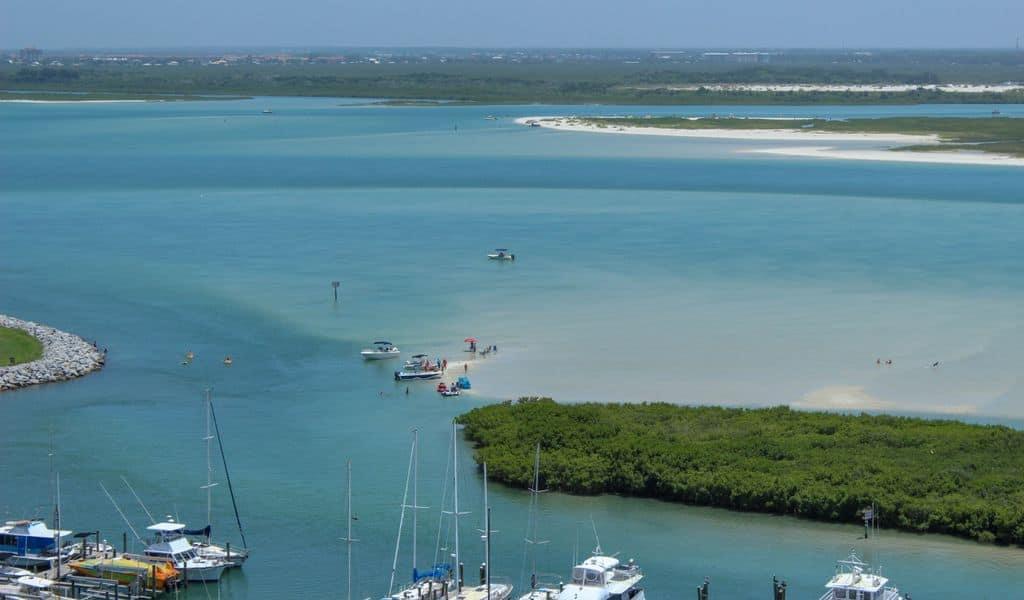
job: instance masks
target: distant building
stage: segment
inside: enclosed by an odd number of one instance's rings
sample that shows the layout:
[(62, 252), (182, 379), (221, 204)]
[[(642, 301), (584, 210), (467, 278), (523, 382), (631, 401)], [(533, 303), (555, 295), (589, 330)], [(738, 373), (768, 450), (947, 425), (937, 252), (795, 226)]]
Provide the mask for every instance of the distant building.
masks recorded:
[(765, 64), (771, 62), (771, 58), (775, 54), (768, 52), (703, 52), (702, 57), (706, 62), (721, 63), (748, 64)]
[(31, 47), (27, 47), (18, 51), (18, 58), (24, 62), (34, 62), (39, 60), (42, 56), (43, 52), (37, 48)]

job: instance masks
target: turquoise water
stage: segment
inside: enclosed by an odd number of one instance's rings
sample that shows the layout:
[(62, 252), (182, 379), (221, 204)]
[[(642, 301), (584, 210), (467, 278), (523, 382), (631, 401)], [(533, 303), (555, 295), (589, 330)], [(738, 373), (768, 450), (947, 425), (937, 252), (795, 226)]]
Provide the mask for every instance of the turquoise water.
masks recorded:
[[(566, 400), (640, 400), (874, 408), (1022, 424), (1024, 392), (1020, 379), (1024, 237), (1024, 170), (1004, 167), (909, 165), (769, 157), (736, 151), (779, 143), (666, 139), (531, 130), (511, 124), (518, 115), (668, 113), (667, 108), (565, 107), (364, 107), (326, 99), (261, 99), (246, 102), (64, 105), (0, 104), (0, 311), (74, 331), (111, 349), (108, 369), (79, 381), (4, 394), (0, 507), (5, 518), (50, 514), (47, 457), (51, 429), (57, 442), (66, 523), (118, 541), (126, 528), (98, 487), (103, 481), (139, 527), (145, 519), (118, 477), (128, 478), (152, 510), (198, 524), (204, 518), (201, 390), (212, 385), (254, 558), (221, 585), (224, 598), (337, 597), (344, 594), (344, 460), (353, 459), (356, 513), (356, 598), (378, 597), (385, 592), (412, 427), (421, 429), (423, 489), (420, 556), (431, 557), (450, 417), (493, 399), (538, 392)], [(1010, 598), (1023, 580), (1024, 552), (945, 538), (886, 532), (868, 544), (857, 540), (858, 528), (609, 497), (544, 496), (544, 571), (567, 573), (577, 535), (585, 552), (593, 543), (592, 516), (605, 550), (638, 559), (652, 596), (683, 596), (709, 575), (716, 598), (767, 598), (772, 574), (788, 579), (792, 598), (817, 598), (836, 560), (855, 547), (882, 563), (896, 584), (922, 599), (948, 596), (949, 578), (978, 585), (977, 598)], [(442, 400), (424, 384), (407, 394), (390, 380), (391, 365), (363, 364), (356, 356), (366, 341), (387, 336), (406, 350), (459, 358), (467, 334), (499, 344), (500, 354), (470, 367), (476, 394)], [(494, 485), (495, 570), (520, 580), (527, 496)], [(915, 114), (988, 116), (990, 107), (829, 107), (828, 116)], [(467, 566), (478, 563), (479, 476), (468, 468), (463, 475)], [(221, 488), (215, 498), (215, 533), (232, 533), (230, 504)], [(730, 108), (728, 112), (769, 116), (806, 115), (808, 108)], [(482, 254), (498, 245), (515, 249), (516, 264), (490, 264)], [(330, 280), (342, 281), (340, 302), (332, 303)], [(198, 354), (194, 366), (178, 364), (187, 348)], [(893, 368), (876, 368), (875, 357), (895, 359)], [(685, 114), (723, 112), (696, 106)]]

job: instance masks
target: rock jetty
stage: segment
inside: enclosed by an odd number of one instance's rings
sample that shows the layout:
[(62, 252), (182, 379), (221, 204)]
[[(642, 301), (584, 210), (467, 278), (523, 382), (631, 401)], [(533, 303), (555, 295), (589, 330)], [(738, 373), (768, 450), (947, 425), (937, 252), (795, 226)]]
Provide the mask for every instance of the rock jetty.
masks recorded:
[[(23, 330), (35, 337), (43, 344), (43, 356), (37, 360), (12, 366), (0, 365), (0, 392), (7, 391), (42, 383), (62, 381), (80, 377), (104, 367), (107, 350), (99, 348), (76, 335), (58, 330), (48, 326), (0, 314), (0, 326)], [(7, 357), (0, 357), (5, 363)]]

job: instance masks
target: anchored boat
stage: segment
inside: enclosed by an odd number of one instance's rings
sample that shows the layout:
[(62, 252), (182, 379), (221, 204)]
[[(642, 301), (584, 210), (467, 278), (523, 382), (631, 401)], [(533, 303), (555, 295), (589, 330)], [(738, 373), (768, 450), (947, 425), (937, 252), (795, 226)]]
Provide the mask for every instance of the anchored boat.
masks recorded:
[(443, 370), (439, 368), (434, 364), (430, 362), (428, 356), (424, 354), (419, 354), (414, 356), (404, 364), (403, 370), (394, 372), (394, 377), (396, 381), (414, 380), (429, 380), (442, 378)]
[(506, 248), (497, 248), (494, 252), (487, 255), (488, 259), (493, 260), (514, 261), (516, 256)]
[(373, 341), (374, 348), (367, 349), (363, 349), (360, 354), (364, 360), (376, 360), (396, 358), (400, 356), (400, 350), (390, 342), (386, 341)]

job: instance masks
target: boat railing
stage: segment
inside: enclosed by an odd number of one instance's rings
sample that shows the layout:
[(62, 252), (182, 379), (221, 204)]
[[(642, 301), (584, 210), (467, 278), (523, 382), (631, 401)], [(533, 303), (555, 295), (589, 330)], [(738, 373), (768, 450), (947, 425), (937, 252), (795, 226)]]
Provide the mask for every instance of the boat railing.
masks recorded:
[(834, 597), (833, 590), (829, 589), (831, 590), (826, 591), (819, 599), (820, 600), (833, 600)]

